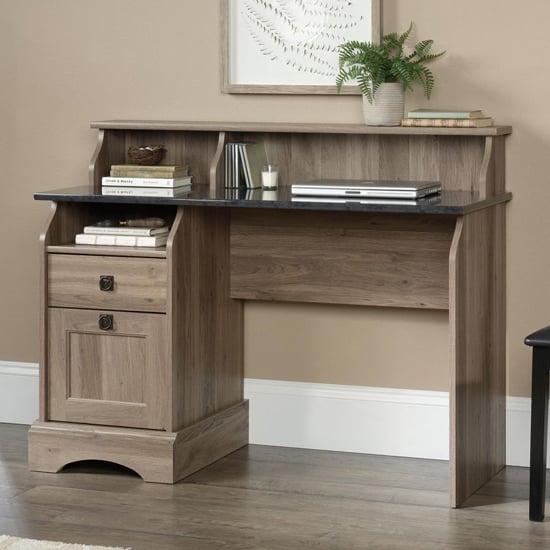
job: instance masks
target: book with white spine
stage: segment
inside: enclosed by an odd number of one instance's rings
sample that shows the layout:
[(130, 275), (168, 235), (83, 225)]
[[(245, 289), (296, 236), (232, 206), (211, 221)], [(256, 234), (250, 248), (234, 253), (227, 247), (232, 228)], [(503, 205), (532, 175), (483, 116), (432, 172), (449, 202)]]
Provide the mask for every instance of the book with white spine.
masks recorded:
[(151, 236), (169, 233), (169, 226), (157, 227), (144, 227), (122, 226), (105, 226), (91, 225), (83, 227), (83, 233), (95, 235), (117, 235), (140, 236)]
[(102, 195), (111, 196), (131, 196), (154, 197), (179, 197), (189, 193), (191, 189), (191, 185), (179, 186), (181, 187), (167, 188), (153, 187), (149, 188), (145, 187), (119, 186), (102, 186)]
[(168, 234), (153, 236), (137, 236), (108, 234), (98, 235), (81, 233), (75, 236), (75, 244), (84, 245), (124, 246), (149, 247), (157, 247), (164, 246), (167, 242)]
[(122, 177), (116, 177), (104, 176), (102, 179), (102, 186), (116, 186), (147, 187), (172, 188), (191, 185), (192, 180), (192, 176), (186, 176), (175, 178), (164, 178)]

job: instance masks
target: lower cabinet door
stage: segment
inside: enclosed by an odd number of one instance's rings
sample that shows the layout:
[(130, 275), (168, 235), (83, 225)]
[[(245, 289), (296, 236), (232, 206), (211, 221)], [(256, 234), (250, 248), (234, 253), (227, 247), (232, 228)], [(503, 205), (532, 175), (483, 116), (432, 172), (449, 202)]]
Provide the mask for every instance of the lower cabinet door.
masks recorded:
[(49, 308), (48, 315), (48, 353), (47, 386), (48, 416), (50, 420), (153, 429), (163, 429), (167, 426), (168, 408), (171, 401), (167, 389), (167, 336), (166, 315), (109, 311)]

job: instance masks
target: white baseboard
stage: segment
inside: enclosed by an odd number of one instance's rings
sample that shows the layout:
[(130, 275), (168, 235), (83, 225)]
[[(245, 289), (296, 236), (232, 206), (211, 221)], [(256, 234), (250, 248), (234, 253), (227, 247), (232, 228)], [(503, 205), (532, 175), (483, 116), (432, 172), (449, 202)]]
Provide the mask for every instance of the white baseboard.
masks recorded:
[[(449, 409), (448, 392), (423, 391), (251, 379), (245, 379), (245, 397), (250, 400), (250, 442), (256, 444), (435, 459), (448, 459)], [(0, 361), (0, 423), (31, 424), (38, 416), (38, 364)], [(507, 400), (507, 465), (525, 466), (529, 465), (530, 399), (510, 396)]]
[(245, 384), (245, 395), (250, 401), (250, 441), (259, 444), (364, 453), (442, 459), (448, 459), (448, 393), (402, 390), (322, 384), (246, 379)]
[(0, 361), (0, 423), (31, 424), (38, 417), (39, 393), (39, 369), (38, 364), (16, 362)]

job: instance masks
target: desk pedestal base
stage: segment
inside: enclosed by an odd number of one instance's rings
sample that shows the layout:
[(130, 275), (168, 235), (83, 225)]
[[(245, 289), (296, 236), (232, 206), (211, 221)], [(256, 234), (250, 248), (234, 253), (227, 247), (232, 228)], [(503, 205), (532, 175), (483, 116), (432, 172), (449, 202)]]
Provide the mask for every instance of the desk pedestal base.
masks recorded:
[(175, 483), (232, 452), (248, 444), (248, 401), (245, 400), (177, 432), (169, 432), (56, 422), (34, 422), (29, 433), (29, 467), (31, 471), (58, 473), (66, 464), (84, 460), (100, 460), (112, 462), (132, 469), (148, 482)]

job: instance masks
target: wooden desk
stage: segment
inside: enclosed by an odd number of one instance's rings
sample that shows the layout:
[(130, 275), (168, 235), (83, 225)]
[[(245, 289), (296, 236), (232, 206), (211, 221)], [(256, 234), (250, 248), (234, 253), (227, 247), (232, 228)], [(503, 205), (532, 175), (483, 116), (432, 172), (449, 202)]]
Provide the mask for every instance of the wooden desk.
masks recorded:
[[(504, 190), (504, 136), (511, 131), (508, 127), (467, 130), (439, 129), (369, 128), (357, 125), (332, 126), (212, 123), (170, 123), (121, 121), (93, 124), (100, 129), (100, 141), (90, 168), (91, 184), (85, 188), (38, 193), (35, 198), (53, 201), (54, 209), (43, 235), (43, 355), (41, 363), (41, 416), (29, 433), (29, 457), (31, 469), (56, 472), (66, 463), (87, 458), (111, 460), (133, 468), (147, 480), (175, 482), (247, 442), (248, 413), (242, 392), (242, 301), (256, 299), (449, 310), (451, 374), (450, 387), (450, 502), (457, 507), (505, 464), (505, 203), (511, 198)], [(139, 257), (165, 271), (163, 302), (150, 314), (155, 322), (163, 315), (160, 328), (147, 335), (153, 348), (164, 350), (160, 359), (145, 359), (145, 364), (161, 364), (162, 381), (148, 397), (149, 416), (143, 413), (143, 387), (134, 395), (123, 399), (113, 390), (86, 389), (85, 360), (80, 356), (72, 363), (59, 347), (59, 323), (75, 323), (64, 331), (89, 334), (88, 311), (124, 309), (142, 315), (144, 300), (116, 307), (101, 294), (66, 293), (67, 284), (79, 285), (62, 262), (81, 264), (91, 258), (104, 270), (121, 260), (120, 270), (138, 273), (141, 269), (127, 264)], [(176, 199), (101, 196), (99, 181), (111, 164), (122, 163), (128, 144), (163, 143), (169, 150), (167, 162), (189, 162), (196, 181), (190, 196)], [(441, 180), (444, 189), (441, 202), (419, 206), (309, 203), (291, 200), (289, 185), (292, 181), (322, 177), (350, 177)], [(283, 184), (274, 200), (263, 200), (260, 192), (237, 198), (222, 188), (222, 153), (225, 142), (244, 139), (264, 141), (270, 159), (281, 164)], [(173, 221), (167, 249), (150, 251), (74, 246), (74, 235), (85, 225), (106, 217), (142, 214), (169, 216)], [(75, 308), (83, 311), (81, 319), (58, 318)], [(85, 280), (89, 269), (82, 268), (79, 275)], [(97, 386), (97, 372), (89, 386)]]

